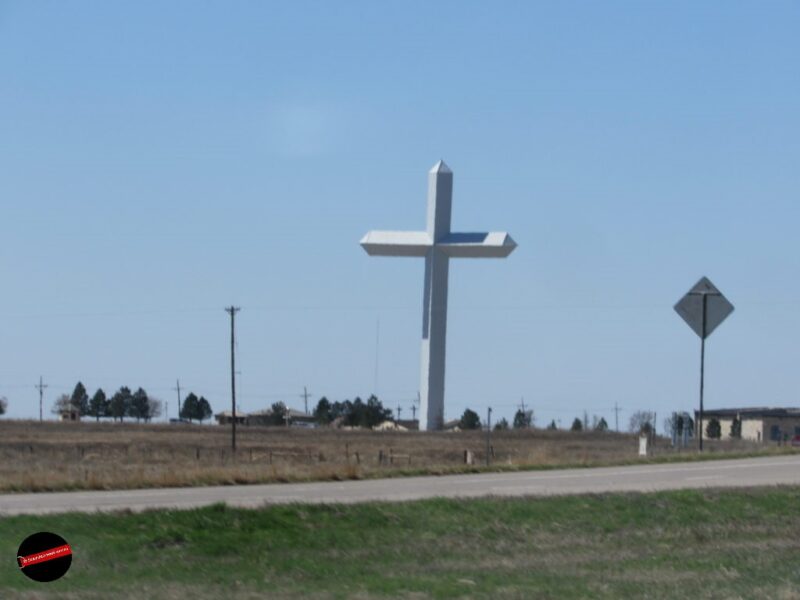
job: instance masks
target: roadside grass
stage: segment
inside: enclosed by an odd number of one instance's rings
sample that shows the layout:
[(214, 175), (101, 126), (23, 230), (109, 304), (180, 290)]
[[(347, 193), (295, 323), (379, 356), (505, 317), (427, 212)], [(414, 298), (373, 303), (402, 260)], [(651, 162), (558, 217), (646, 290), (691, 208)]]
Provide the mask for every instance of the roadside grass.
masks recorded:
[[(392, 432), (240, 427), (236, 454), (230, 452), (230, 435), (228, 427), (142, 424), (26, 422), (4, 420), (0, 422), (0, 492), (33, 492), (245, 484), (354, 479), (622, 465), (788, 454), (793, 449), (742, 442), (709, 442), (702, 456), (692, 449), (675, 452), (660, 438), (652, 456), (645, 459), (637, 457), (638, 439), (628, 433), (547, 431), (539, 429), (492, 432), (492, 465), (485, 467), (486, 445), (485, 432)], [(466, 450), (474, 456), (474, 464), (464, 464)]]
[[(416, 502), (310, 506), (273, 506), (255, 510), (229, 508), (222, 505), (187, 511), (160, 511), (11, 517), (0, 519), (0, 587), (0, 597), (13, 599), (186, 598), (513, 598), (800, 598), (800, 487), (735, 490), (692, 490), (643, 494), (615, 494), (538, 498), (455, 500), (436, 499)], [(74, 552), (73, 567), (63, 579), (46, 585), (31, 582), (18, 571), (13, 560), (19, 542), (30, 533), (43, 530), (56, 532), (69, 540)]]

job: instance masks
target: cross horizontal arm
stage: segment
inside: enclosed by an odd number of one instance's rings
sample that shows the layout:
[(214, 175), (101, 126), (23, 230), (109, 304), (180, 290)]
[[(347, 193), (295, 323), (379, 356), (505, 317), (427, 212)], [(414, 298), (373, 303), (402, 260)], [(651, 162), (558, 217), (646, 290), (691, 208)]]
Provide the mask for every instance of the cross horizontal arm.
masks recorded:
[(436, 245), (449, 256), (456, 258), (505, 258), (518, 246), (507, 232), (490, 232), (488, 233), (450, 233)]
[(424, 257), (432, 245), (432, 241), (427, 232), (421, 231), (370, 231), (361, 239), (360, 244), (370, 256), (401, 256)]

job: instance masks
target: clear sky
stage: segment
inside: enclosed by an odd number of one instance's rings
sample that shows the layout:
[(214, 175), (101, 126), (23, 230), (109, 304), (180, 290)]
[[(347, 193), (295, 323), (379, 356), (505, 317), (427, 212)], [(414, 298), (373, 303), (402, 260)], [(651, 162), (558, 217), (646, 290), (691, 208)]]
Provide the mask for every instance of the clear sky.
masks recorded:
[(508, 230), (520, 246), (507, 260), (461, 260), (451, 263), (445, 417), (457, 418), (466, 406), (510, 418), (521, 397), (534, 408), (539, 426), (560, 418), (564, 427), (585, 410), (612, 420), (617, 402), (622, 426), (634, 409), (655, 409), (659, 416), (698, 404), (699, 341), (671, 307), (703, 275), (709, 276), (737, 307), (707, 345), (707, 406), (798, 405), (800, 118), (800, 2), (450, 2), (0, 2), (0, 283), (0, 394), (9, 397), (9, 418), (38, 416), (37, 378), (47, 381), (46, 406), (81, 379), (90, 391), (140, 385), (175, 408), (174, 381), (209, 398), (215, 411), (229, 407), (229, 320), (222, 307), (237, 304), (239, 407), (254, 411), (280, 399), (300, 409), (302, 388), (336, 400), (374, 393), (408, 416), (419, 385), (423, 260), (367, 257), (357, 242), (369, 229), (424, 229), (427, 170), (442, 157), (455, 172), (454, 230)]

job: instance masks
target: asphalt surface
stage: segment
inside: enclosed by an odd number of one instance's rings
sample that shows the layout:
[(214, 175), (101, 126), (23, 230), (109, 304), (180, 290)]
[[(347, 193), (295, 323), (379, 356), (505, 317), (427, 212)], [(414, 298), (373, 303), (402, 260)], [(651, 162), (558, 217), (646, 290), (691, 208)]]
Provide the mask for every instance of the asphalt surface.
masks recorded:
[(170, 508), (186, 509), (220, 503), (241, 507), (255, 507), (271, 504), (302, 503), (354, 503), (370, 501), (406, 501), (438, 497), (526, 496), (561, 495), (612, 492), (637, 492), (710, 487), (744, 487), (778, 485), (800, 485), (800, 455), (669, 464), (443, 476), (411, 477), (357, 481), (130, 490), (15, 494), (0, 495), (0, 515), (41, 514), (77, 511), (84, 512)]

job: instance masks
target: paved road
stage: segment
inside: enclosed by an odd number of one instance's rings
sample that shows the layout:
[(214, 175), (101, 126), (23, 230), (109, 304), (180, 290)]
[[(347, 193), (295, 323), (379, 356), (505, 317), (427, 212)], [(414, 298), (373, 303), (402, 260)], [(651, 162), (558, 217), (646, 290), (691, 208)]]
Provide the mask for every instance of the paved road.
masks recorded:
[(800, 485), (800, 455), (687, 463), (524, 472), (402, 478), (359, 481), (153, 489), (124, 491), (99, 491), (0, 495), (0, 515), (41, 514), (74, 511), (90, 512), (128, 509), (135, 511), (156, 508), (193, 508), (221, 502), (240, 507), (255, 507), (268, 504), (303, 503), (354, 503), (368, 501), (403, 501), (439, 497), (526, 496), (661, 490), (711, 487), (742, 487), (785, 484)]

